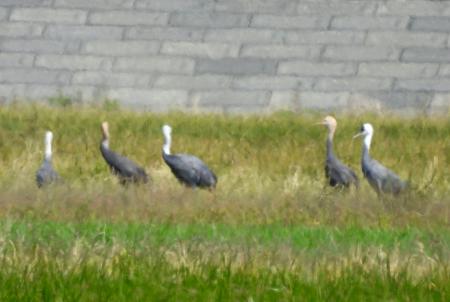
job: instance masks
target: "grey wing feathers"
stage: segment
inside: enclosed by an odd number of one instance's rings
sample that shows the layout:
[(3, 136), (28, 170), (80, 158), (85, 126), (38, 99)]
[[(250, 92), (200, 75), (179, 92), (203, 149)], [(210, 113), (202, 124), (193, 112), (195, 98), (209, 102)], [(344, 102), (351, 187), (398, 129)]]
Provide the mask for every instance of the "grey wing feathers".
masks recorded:
[(148, 177), (144, 169), (140, 167), (131, 160), (116, 153), (110, 150), (104, 150), (102, 147), (102, 154), (105, 160), (116, 175), (118, 175), (122, 183), (133, 182), (144, 182), (144, 183), (148, 182)]
[(42, 187), (50, 184), (59, 180), (60, 178), (58, 174), (54, 170), (50, 162), (44, 161), (44, 162), (41, 167), (40, 167), (36, 173), (36, 180), (38, 187)]
[(173, 173), (180, 181), (189, 186), (194, 187), (214, 187), (217, 182), (217, 178), (215, 174), (207, 167), (205, 163), (198, 158), (194, 156), (186, 154), (178, 154), (176, 155), (165, 155), (164, 159), (169, 166)]
[(336, 159), (327, 160), (325, 167), (326, 176), (329, 180), (330, 186), (341, 186), (348, 187), (353, 183), (357, 188), (359, 184), (358, 178), (354, 172), (349, 168)]
[(398, 194), (406, 188), (406, 182), (402, 181), (395, 173), (382, 165), (377, 161), (371, 158), (370, 162), (366, 163), (363, 167), (363, 172), (365, 176), (368, 180), (370, 184), (378, 193), (382, 192), (387, 193)]

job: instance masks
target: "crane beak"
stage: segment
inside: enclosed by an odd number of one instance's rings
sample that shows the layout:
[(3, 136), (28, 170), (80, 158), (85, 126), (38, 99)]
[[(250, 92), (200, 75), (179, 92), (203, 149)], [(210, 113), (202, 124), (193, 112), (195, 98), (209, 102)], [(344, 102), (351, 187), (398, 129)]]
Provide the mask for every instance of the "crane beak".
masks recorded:
[(364, 135), (364, 132), (359, 132), (358, 134), (354, 135), (352, 139), (354, 139), (360, 136)]

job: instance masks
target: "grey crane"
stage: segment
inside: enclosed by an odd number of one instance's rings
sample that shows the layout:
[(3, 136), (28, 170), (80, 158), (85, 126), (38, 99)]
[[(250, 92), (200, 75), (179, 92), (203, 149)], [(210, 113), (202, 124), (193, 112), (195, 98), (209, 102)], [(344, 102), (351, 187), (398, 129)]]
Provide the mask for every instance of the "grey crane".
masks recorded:
[(125, 157), (120, 155), (113, 151), (109, 149), (109, 127), (107, 122), (102, 122), (102, 129), (103, 137), (100, 146), (100, 150), (105, 160), (109, 166), (113, 174), (117, 175), (119, 179), (121, 184), (125, 185), (131, 183), (146, 183), (150, 180), (148, 176), (144, 169), (129, 159)]
[(374, 131), (372, 124), (366, 123), (362, 125), (360, 132), (353, 137), (364, 136), (363, 144), (361, 165), (363, 174), (377, 194), (388, 193), (396, 195), (404, 191), (407, 186), (407, 183), (403, 181), (392, 171), (385, 167), (377, 161), (369, 156), (369, 152)]
[(336, 119), (331, 116), (326, 116), (323, 121), (318, 123), (324, 125), (328, 128), (328, 135), (326, 143), (326, 151), (325, 174), (327, 179), (332, 187), (344, 187), (348, 188), (350, 185), (359, 186), (359, 181), (354, 171), (342, 163), (335, 155), (333, 151), (333, 139), (335, 131), (336, 131), (337, 123)]
[(45, 151), (44, 160), (42, 164), (36, 173), (36, 182), (38, 187), (42, 187), (58, 181), (60, 178), (56, 171), (53, 169), (52, 160), (52, 143), (53, 135), (51, 131), (46, 131), (44, 140), (45, 146)]
[(162, 130), (164, 137), (164, 144), (162, 150), (162, 155), (165, 162), (169, 167), (177, 179), (186, 186), (194, 188), (198, 187), (211, 189), (216, 187), (217, 182), (217, 177), (206, 165), (203, 161), (193, 155), (183, 154), (178, 154), (172, 155), (170, 151), (171, 145), (171, 127), (167, 125), (163, 125)]

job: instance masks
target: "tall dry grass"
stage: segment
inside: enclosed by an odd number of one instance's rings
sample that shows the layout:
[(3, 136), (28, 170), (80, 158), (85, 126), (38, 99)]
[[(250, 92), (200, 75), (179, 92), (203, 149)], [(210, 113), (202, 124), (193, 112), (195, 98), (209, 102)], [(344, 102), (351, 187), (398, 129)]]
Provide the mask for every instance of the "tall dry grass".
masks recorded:
[[(371, 115), (358, 116), (338, 115), (335, 149), (340, 158), (357, 172), (363, 185), (359, 191), (341, 192), (328, 188), (324, 177), (325, 129), (313, 124), (323, 118), (317, 114), (279, 113), (267, 116), (190, 115), (181, 113), (159, 115), (118, 110), (108, 111), (93, 107), (85, 108), (76, 107), (54, 108), (38, 105), (14, 105), (0, 109), (0, 216), (27, 216), (57, 219), (90, 219), (155, 221), (164, 222), (218, 222), (236, 224), (245, 223), (266, 224), (270, 223), (343, 225), (352, 224), (397, 226), (414, 225), (448, 225), (450, 200), (450, 120), (445, 118), (406, 118)], [(201, 157), (219, 176), (218, 189), (213, 193), (186, 189), (179, 185), (163, 162), (161, 156), (162, 137), (160, 128), (165, 122), (173, 125), (173, 151), (191, 153)], [(379, 201), (360, 173), (361, 142), (350, 139), (359, 129), (361, 122), (370, 122), (376, 127), (371, 154), (411, 183), (411, 191), (397, 199), (386, 197)], [(147, 186), (123, 188), (110, 173), (99, 152), (100, 124), (104, 119), (110, 121), (111, 147), (144, 166), (154, 180)], [(42, 161), (43, 151), (43, 134), (48, 128), (54, 132), (54, 166), (65, 180), (65, 184), (38, 191), (34, 183), (34, 173)]]

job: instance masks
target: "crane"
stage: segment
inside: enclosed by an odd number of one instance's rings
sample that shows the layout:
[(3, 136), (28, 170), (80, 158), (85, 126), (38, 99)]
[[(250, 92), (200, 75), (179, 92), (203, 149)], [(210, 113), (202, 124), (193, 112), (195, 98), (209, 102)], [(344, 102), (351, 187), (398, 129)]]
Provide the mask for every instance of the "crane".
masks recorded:
[(119, 177), (120, 183), (124, 185), (131, 183), (146, 183), (149, 181), (149, 177), (144, 169), (129, 159), (116, 153), (109, 148), (109, 126), (107, 122), (103, 122), (101, 126), (102, 130), (103, 137), (100, 146), (100, 150), (103, 157), (109, 166), (112, 172)]
[(335, 187), (349, 187), (350, 185), (359, 186), (359, 181), (354, 171), (342, 163), (335, 155), (333, 151), (333, 138), (337, 127), (337, 123), (336, 119), (331, 116), (326, 116), (323, 121), (319, 123), (326, 126), (328, 130), (328, 134), (326, 144), (326, 150), (325, 173), (327, 179), (328, 179), (330, 186)]
[(369, 152), (374, 131), (373, 126), (369, 123), (364, 123), (361, 128), (359, 133), (354, 136), (353, 138), (361, 136), (364, 138), (363, 143), (361, 164), (363, 173), (368, 182), (378, 195), (382, 193), (391, 193), (389, 194), (397, 195), (406, 189), (407, 183), (401, 180), (400, 177), (377, 161), (370, 156)]
[(177, 179), (186, 186), (194, 188), (198, 187), (203, 188), (215, 188), (217, 181), (217, 177), (207, 166), (203, 161), (193, 155), (185, 154), (178, 154), (172, 155), (170, 151), (171, 145), (171, 136), (172, 128), (168, 125), (163, 125), (162, 130), (164, 137), (164, 144), (162, 150), (162, 155), (165, 162), (169, 167)]
[(52, 145), (53, 133), (50, 131), (46, 131), (44, 140), (45, 146), (45, 152), (44, 159), (42, 164), (36, 173), (36, 182), (38, 187), (43, 187), (59, 180), (61, 178), (58, 174), (54, 169), (52, 163)]

